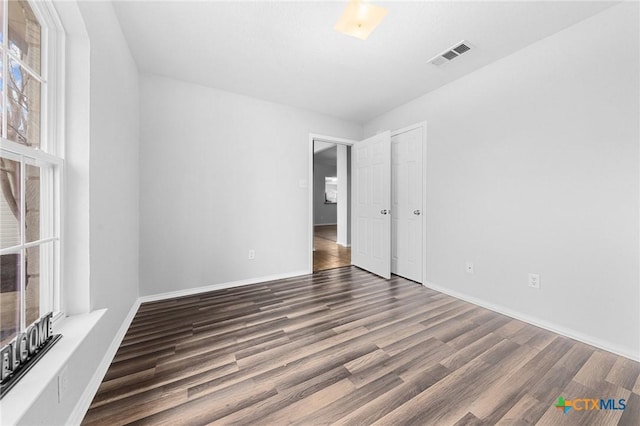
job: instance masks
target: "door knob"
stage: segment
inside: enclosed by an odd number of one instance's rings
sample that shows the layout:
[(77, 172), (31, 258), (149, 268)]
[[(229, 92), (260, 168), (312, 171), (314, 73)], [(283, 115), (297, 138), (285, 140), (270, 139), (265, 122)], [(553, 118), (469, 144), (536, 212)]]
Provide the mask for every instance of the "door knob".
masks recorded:
[(419, 210), (414, 210), (413, 213), (415, 215), (420, 215), (421, 213), (421, 211)]
[(388, 211), (389, 210), (384, 209), (379, 212), (383, 215), (387, 215)]

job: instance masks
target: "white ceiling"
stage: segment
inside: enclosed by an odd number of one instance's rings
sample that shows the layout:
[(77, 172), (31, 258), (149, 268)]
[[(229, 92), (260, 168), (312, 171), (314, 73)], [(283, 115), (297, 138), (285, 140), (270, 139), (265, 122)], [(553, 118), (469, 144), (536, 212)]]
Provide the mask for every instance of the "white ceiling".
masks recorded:
[[(140, 71), (157, 74), (310, 110), (362, 123), (406, 102), (597, 13), (614, 4), (610, 2), (578, 1), (562, 2), (546, 1), (524, 2), (513, 1), (485, 2), (434, 1), (426, 2), (373, 2), (388, 8), (389, 14), (368, 40), (362, 41), (334, 31), (333, 27), (347, 0), (330, 2), (309, 2), (117, 1), (113, 2), (123, 30)], [(476, 48), (441, 68), (428, 64), (429, 59), (463, 39)]]
[(319, 141), (314, 140), (314, 153), (318, 153), (334, 147), (336, 146), (336, 144), (327, 142)]
[(337, 166), (337, 147), (334, 143), (333, 146), (329, 147), (318, 152), (314, 152), (314, 162), (317, 164), (324, 164), (328, 165)]

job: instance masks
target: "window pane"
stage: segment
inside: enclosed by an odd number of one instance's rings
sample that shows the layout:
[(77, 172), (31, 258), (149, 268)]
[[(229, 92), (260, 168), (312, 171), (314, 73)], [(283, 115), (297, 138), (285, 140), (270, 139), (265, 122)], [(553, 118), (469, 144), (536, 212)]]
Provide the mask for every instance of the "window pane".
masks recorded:
[(4, 39), (4, 27), (2, 23), (4, 22), (4, 6), (5, 1), (4, 0), (0, 0), (0, 44), (3, 43)]
[(20, 184), (21, 180), (20, 175), (20, 164), (19, 162), (0, 157), (0, 248), (5, 248), (17, 245), (21, 243), (20, 222), (20, 210), (21, 206), (20, 197)]
[(27, 1), (23, 0), (9, 1), (9, 50), (30, 68), (40, 74), (41, 28), (32, 10)]
[(40, 148), (40, 101), (41, 95), (40, 90), (40, 84), (37, 80), (15, 61), (10, 60), (8, 74), (7, 94), (8, 102), (6, 106), (7, 110), (7, 138), (13, 141), (36, 148)]
[(20, 306), (21, 302), (20, 295), (20, 255), (16, 253), (0, 255), (0, 274), (1, 278), (0, 287), (0, 348), (8, 343), (18, 332), (20, 325)]
[[(26, 324), (27, 326), (38, 319), (41, 315), (40, 292), (41, 262), (41, 252), (47, 249), (42, 245), (26, 248), (26, 273), (25, 277), (26, 317)], [(44, 255), (43, 259), (47, 257)]]
[(29, 165), (27, 163), (25, 173), (26, 173), (25, 180), (25, 238), (26, 242), (32, 242), (40, 239), (40, 197), (41, 191), (40, 167)]

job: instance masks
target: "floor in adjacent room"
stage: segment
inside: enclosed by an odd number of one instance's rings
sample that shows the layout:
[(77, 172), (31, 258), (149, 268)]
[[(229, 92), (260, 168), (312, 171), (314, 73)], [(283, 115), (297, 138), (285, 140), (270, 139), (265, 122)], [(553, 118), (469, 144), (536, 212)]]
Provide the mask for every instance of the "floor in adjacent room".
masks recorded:
[(337, 225), (316, 225), (314, 228), (314, 239), (313, 272), (351, 265), (351, 248), (337, 244)]
[[(630, 360), (454, 298), (396, 276), (388, 281), (354, 267), (345, 267), (299, 277), (142, 304), (133, 321), (84, 419), (84, 424), (223, 424), (272, 425), (290, 424), (435, 424), (442, 425), (497, 424), (556, 424), (640, 425), (640, 364)], [(554, 406), (559, 398), (609, 398), (626, 400), (626, 410), (574, 411), (565, 414)]]

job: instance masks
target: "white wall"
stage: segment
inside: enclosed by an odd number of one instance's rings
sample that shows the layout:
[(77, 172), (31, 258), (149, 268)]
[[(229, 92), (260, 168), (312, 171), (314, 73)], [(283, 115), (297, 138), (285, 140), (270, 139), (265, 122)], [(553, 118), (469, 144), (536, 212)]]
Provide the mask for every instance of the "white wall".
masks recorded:
[[(140, 232), (140, 289), (142, 296), (246, 279), (308, 270), (309, 220), (308, 188), (299, 188), (299, 180), (308, 180), (309, 132), (347, 138), (361, 138), (361, 126), (329, 117), (244, 96), (143, 73), (141, 83)], [(249, 249), (255, 249), (255, 260), (247, 260)]]
[[(427, 280), (434, 285), (516, 312), (631, 356), (640, 355), (639, 262), (639, 85), (638, 3), (628, 3), (614, 7), (392, 111), (366, 124), (364, 136), (375, 134), (378, 130), (395, 129), (426, 119), (428, 123), (427, 198)], [(527, 288), (528, 272), (541, 273), (541, 290)], [(466, 259), (475, 263), (475, 276), (464, 273)]]
[(349, 194), (348, 188), (350, 181), (350, 162), (348, 162), (348, 151), (351, 149), (345, 145), (337, 145), (337, 167), (338, 189), (337, 220), (337, 243), (344, 246), (350, 245), (350, 234), (349, 230), (350, 226), (349, 217), (350, 203), (348, 198)]
[[(67, 164), (66, 176), (69, 189), (66, 193), (66, 204), (71, 210), (65, 218), (65, 246), (71, 258), (65, 262), (65, 278), (71, 282), (73, 292), (88, 292), (91, 310), (108, 308), (93, 330), (67, 360), (69, 391), (59, 405), (57, 398), (57, 379), (48, 383), (33, 405), (34, 409), (21, 419), (20, 424), (65, 425), (138, 296), (138, 179), (138, 73), (110, 2), (84, 2), (76, 4), (61, 2), (55, 6), (60, 9), (64, 25), (72, 24), (63, 17), (79, 13), (78, 20), (85, 22), (88, 39), (80, 37), (70, 39), (69, 59), (67, 63), (68, 113), (67, 133), (71, 138), (66, 148)], [(76, 298), (70, 309), (71, 314), (89, 310)], [(90, 97), (82, 110), (78, 108), (87, 92)], [(51, 350), (51, 354), (64, 346), (64, 339)], [(89, 123), (88, 135), (82, 131), (85, 120)], [(87, 41), (90, 45), (89, 62), (86, 57)], [(74, 221), (77, 217), (83, 221), (80, 227)], [(90, 267), (86, 265), (83, 257), (88, 255)], [(77, 247), (85, 247), (82, 253), (78, 253)], [(64, 287), (68, 297), (70, 288)]]
[(138, 70), (129, 50), (110, 2), (81, 2), (80, 6), (89, 32), (91, 44), (91, 147), (90, 160), (91, 188), (90, 210), (91, 226), (91, 309), (109, 308), (121, 318), (127, 313), (138, 296), (139, 188), (139, 111)]
[(314, 213), (314, 225), (337, 224), (337, 204), (325, 204), (325, 177), (337, 177), (337, 165), (335, 161), (332, 161), (333, 164), (327, 163), (325, 158), (324, 161), (314, 158)]

